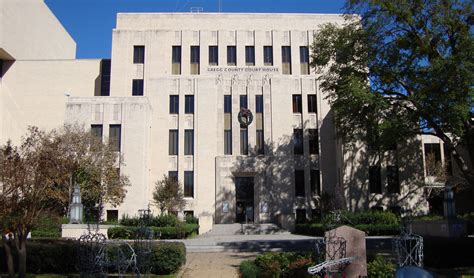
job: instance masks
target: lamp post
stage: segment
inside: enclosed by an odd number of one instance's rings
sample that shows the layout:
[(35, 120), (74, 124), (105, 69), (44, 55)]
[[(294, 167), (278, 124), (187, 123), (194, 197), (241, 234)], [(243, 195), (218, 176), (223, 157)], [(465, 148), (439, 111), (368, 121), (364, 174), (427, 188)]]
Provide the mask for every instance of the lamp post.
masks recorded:
[(80, 224), (82, 223), (83, 211), (83, 206), (81, 202), (81, 199), (80, 186), (75, 184), (72, 200), (70, 212), (70, 221), (68, 221), (72, 224)]

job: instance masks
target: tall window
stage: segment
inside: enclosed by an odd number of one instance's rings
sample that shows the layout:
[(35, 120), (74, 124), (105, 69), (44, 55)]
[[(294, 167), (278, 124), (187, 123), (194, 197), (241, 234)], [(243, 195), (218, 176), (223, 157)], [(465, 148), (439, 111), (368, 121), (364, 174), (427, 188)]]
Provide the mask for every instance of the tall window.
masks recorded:
[(113, 151), (121, 152), (121, 125), (110, 125), (109, 128), (109, 143), (111, 146)]
[(185, 113), (188, 114), (194, 114), (194, 95), (185, 95)]
[(145, 47), (143, 46), (134, 46), (134, 50), (133, 63), (136, 64), (142, 64), (144, 63)]
[(169, 130), (169, 155), (178, 155), (178, 130), (174, 129), (173, 130)]
[(263, 113), (263, 95), (256, 95), (256, 113)]
[(398, 167), (396, 166), (387, 166), (386, 172), (387, 178), (387, 187), (388, 193), (400, 193), (400, 187), (398, 173)]
[(200, 47), (198, 46), (191, 46), (191, 54), (190, 58), (191, 68), (191, 74), (193, 75), (197, 75), (199, 74), (200, 56)]
[(246, 55), (246, 66), (254, 66), (255, 64), (255, 50), (254, 46), (247, 46), (245, 47)]
[(263, 127), (264, 129), (263, 120), (263, 95), (256, 95), (256, 108), (255, 106), (256, 114), (256, 118), (255, 123), (256, 121), (256, 141), (257, 153), (260, 154), (264, 154), (264, 132)]
[(227, 65), (231, 66), (235, 66), (236, 64), (236, 46), (227, 46)]
[(209, 46), (209, 65), (212, 66), (217, 66), (218, 64), (218, 46)]
[[(96, 90), (95, 91), (95, 95), (105, 96), (109, 96), (110, 94), (110, 90), (111, 64), (111, 60), (109, 59), (102, 59), (100, 65), (100, 70), (101, 74), (100, 75), (100, 91)], [(0, 66), (0, 72), (1, 70), (1, 64)]]
[(248, 155), (248, 129), (246, 128), (244, 128), (240, 130), (240, 151), (241, 155)]
[(132, 84), (132, 96), (143, 96), (144, 86), (144, 80), (142, 79), (133, 79)]
[(184, 171), (184, 197), (188, 197), (193, 198), (194, 196), (194, 176), (193, 171)]
[(172, 46), (172, 74), (177, 74), (177, 75), (181, 74), (181, 46)]
[(304, 197), (305, 195), (304, 176), (304, 170), (295, 170), (295, 196), (298, 197)]
[(290, 74), (292, 73), (291, 66), (291, 47), (289, 46), (282, 46), (282, 73), (285, 74)]
[(92, 134), (94, 138), (96, 138), (98, 142), (102, 142), (103, 132), (103, 126), (101, 125), (91, 125), (91, 134)]
[(293, 113), (302, 113), (302, 96), (299, 94), (294, 94), (296, 95), (292, 95), (292, 101), (293, 109)]
[(256, 130), (256, 141), (257, 153), (260, 154), (264, 154), (264, 131), (260, 129), (258, 130)]
[(264, 65), (267, 66), (273, 66), (273, 50), (272, 46), (264, 46)]
[(318, 195), (319, 197), (320, 193), (320, 174), (319, 170), (310, 170), (310, 178), (311, 192), (312, 196)]
[(224, 113), (231, 113), (232, 111), (232, 106), (231, 95), (224, 95)]
[(224, 154), (227, 155), (232, 155), (232, 130), (224, 130)]
[(303, 130), (301, 129), (294, 129), (293, 137), (294, 147), (294, 154), (303, 154), (304, 151), (303, 146)]
[(309, 153), (312, 154), (319, 154), (319, 149), (318, 134), (318, 130), (316, 129), (308, 129), (309, 141)]
[(305, 75), (309, 74), (309, 50), (307, 46), (301, 46), (300, 49), (300, 64), (301, 72), (302, 76), (304, 73)]
[(248, 108), (248, 106), (247, 95), (240, 95), (240, 108)]
[(308, 113), (317, 113), (317, 103), (316, 94), (310, 94), (306, 97), (308, 97)]
[(194, 130), (185, 130), (185, 145), (184, 154), (187, 155), (194, 155)]
[(382, 193), (381, 178), (381, 167), (379, 166), (370, 166), (369, 169), (369, 189), (370, 193), (375, 193), (379, 194)]
[(178, 180), (178, 171), (169, 171), (168, 173), (168, 177), (169, 179), (177, 182)]
[(179, 95), (170, 95), (170, 109), (169, 113), (172, 114), (179, 114)]

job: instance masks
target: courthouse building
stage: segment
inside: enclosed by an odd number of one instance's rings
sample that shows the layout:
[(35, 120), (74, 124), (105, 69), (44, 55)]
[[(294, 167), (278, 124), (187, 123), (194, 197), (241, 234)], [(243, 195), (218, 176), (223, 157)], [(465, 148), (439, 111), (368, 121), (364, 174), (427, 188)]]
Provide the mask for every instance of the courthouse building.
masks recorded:
[(322, 195), (330, 195), (329, 200), (343, 205), (352, 210), (379, 209), (427, 211), (427, 202), (423, 194), (424, 172), (422, 163), (407, 164), (407, 160), (423, 161), (423, 150), (419, 140), (404, 142), (381, 155), (361, 144), (349, 145), (338, 139), (332, 110), (315, 74), (309, 66), (312, 39), (321, 23), (343, 23), (342, 15), (316, 14), (165, 13), (122, 13), (117, 15), (116, 27), (112, 32), (112, 59), (75, 59), (75, 42), (41, 0), (8, 1), (0, 3), (0, 60), (3, 64), (0, 78), (0, 139), (3, 144), (8, 138), (17, 143), (29, 124), (46, 129), (56, 128), (65, 123), (79, 123), (107, 141), (111, 140), (123, 155), (125, 165), (119, 170), (130, 177), (131, 184), (124, 202), (118, 207), (106, 206), (106, 216), (109, 220), (126, 214), (133, 215), (151, 203), (154, 183), (165, 175), (177, 177), (183, 186), (186, 206), (182, 214), (193, 214), (200, 219), (202, 231), (210, 229), (213, 223), (231, 223), (245, 221), (278, 223), (290, 227), (294, 221), (309, 218), (318, 210)]

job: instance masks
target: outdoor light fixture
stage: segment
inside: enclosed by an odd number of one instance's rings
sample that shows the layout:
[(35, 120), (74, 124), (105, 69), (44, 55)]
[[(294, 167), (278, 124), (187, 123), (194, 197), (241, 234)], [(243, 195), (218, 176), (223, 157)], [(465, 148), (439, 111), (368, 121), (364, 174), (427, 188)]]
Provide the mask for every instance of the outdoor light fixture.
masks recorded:
[(82, 222), (83, 210), (83, 206), (81, 202), (80, 186), (75, 184), (72, 200), (70, 211), (70, 223), (73, 224), (81, 224)]

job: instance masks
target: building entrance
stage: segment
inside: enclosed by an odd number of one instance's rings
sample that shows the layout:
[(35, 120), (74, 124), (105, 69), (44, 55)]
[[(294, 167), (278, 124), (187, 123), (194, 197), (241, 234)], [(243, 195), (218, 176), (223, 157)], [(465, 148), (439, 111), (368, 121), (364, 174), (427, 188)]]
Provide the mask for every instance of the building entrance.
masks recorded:
[(254, 177), (235, 177), (236, 195), (236, 223), (253, 222), (254, 220)]

